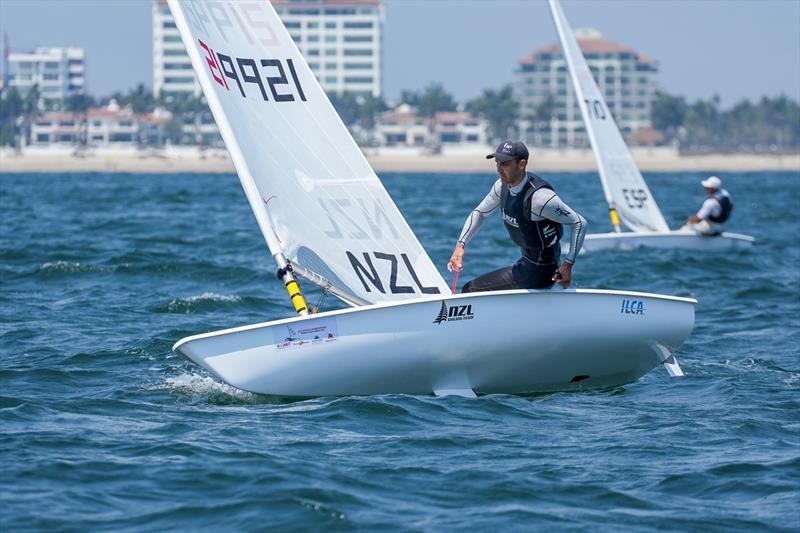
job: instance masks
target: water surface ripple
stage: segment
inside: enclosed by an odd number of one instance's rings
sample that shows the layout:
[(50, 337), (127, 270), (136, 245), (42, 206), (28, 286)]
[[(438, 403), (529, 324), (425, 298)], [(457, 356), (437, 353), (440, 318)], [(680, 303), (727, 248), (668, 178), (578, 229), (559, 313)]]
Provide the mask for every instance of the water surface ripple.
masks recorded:
[[(225, 175), (137, 175), (133, 174), (0, 174), (0, 487), (1, 531), (396, 531), (498, 530), (793, 531), (800, 529), (800, 270), (800, 181), (794, 173), (720, 174), (737, 203), (730, 229), (758, 237), (753, 249), (722, 256), (656, 251), (581, 256), (574, 273), (577, 286), (639, 290), (698, 298), (696, 330), (676, 354), (688, 376), (674, 380), (658, 368), (636, 383), (612, 390), (527, 396), (491, 395), (475, 400), (410, 396), (345, 397), (290, 401), (241, 392), (213, 379), (203, 370), (170, 352), (172, 344), (182, 336), (290, 316), (291, 310), (236, 177)], [(494, 178), (489, 174), (386, 174), (385, 185), (442, 272), (465, 216), (488, 190)], [(655, 174), (645, 176), (669, 223), (674, 228), (703, 200), (699, 174)], [(597, 176), (582, 174), (547, 174), (567, 202), (587, 216), (592, 231), (610, 230)], [(462, 281), (511, 262), (517, 257), (495, 215), (468, 248)], [(309, 289), (312, 304), (320, 294)]]

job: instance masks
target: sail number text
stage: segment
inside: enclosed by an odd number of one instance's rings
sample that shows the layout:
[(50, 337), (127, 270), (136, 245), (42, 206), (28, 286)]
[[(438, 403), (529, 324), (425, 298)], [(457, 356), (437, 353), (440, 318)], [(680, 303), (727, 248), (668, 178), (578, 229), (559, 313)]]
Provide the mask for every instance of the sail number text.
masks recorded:
[(642, 189), (622, 189), (624, 197), (629, 208), (636, 209), (645, 207), (648, 197), (646, 192)]
[[(354, 252), (346, 251), (347, 257), (356, 274), (361, 282), (366, 292), (372, 292), (373, 288), (384, 294), (388, 291), (393, 294), (413, 293), (417, 292), (413, 286), (398, 284), (398, 274), (401, 267), (412, 280), (421, 294), (440, 294), (440, 289), (435, 286), (424, 286), (420, 280), (408, 256), (404, 253), (400, 254), (401, 263), (395, 254), (373, 251), (372, 253), (362, 252), (363, 262)], [(378, 261), (389, 268), (389, 283), (385, 285), (376, 268)], [(373, 256), (377, 261), (373, 262)]]
[(246, 87), (252, 92), (256, 87), (264, 101), (289, 102), (298, 100), (308, 101), (299, 79), (292, 59), (285, 59), (267, 58), (259, 59), (234, 57), (215, 51), (204, 42), (198, 39), (200, 45), (206, 53), (204, 58), (216, 83), (230, 91), (230, 85), (235, 85), (242, 97), (247, 98)]

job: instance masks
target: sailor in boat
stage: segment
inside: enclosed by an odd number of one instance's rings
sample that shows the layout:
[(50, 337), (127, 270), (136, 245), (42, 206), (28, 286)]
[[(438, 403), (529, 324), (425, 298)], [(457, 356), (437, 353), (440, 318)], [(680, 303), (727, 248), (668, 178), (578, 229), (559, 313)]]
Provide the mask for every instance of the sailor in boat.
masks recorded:
[(730, 216), (733, 209), (733, 204), (730, 195), (726, 190), (722, 188), (722, 181), (716, 176), (711, 176), (700, 182), (708, 196), (697, 213), (688, 218), (682, 229), (690, 229), (704, 235), (718, 235), (722, 233), (724, 224)]
[[(462, 292), (471, 292), (513, 289), (544, 289), (552, 287), (556, 281), (564, 288), (569, 286), (572, 276), (572, 268), (586, 234), (586, 219), (561, 200), (550, 184), (536, 175), (526, 171), (529, 155), (527, 147), (520, 140), (507, 140), (499, 145), (494, 153), (487, 155), (487, 159), (495, 159), (498, 178), (486, 196), (467, 218), (448, 265), (449, 270), (458, 272), (462, 270), (465, 247), (477, 232), (485, 219), (499, 207), (506, 228), (513, 242), (521, 248), (522, 256), (513, 266), (502, 268), (475, 278), (464, 285)], [(560, 265), (562, 225), (570, 225), (570, 245), (564, 261)]]

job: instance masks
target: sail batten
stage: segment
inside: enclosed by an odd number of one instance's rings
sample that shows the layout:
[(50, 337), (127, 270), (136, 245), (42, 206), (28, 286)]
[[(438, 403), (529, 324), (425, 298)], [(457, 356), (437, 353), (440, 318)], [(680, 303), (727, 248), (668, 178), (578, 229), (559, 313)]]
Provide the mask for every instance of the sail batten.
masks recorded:
[(605, 197), (610, 209), (616, 210), (625, 225), (633, 231), (670, 231), (668, 226), (637, 166), (594, 79), (572, 31), (557, 0), (550, 0), (550, 7), (586, 129), (596, 159)]
[(430, 293), (450, 293), (447, 285), (345, 127), (275, 11), (269, 2), (249, 3), (185, 0), (169, 0), (176, 24), (264, 238), (276, 261), (282, 258), (325, 281), (349, 302), (357, 305), (419, 297)]

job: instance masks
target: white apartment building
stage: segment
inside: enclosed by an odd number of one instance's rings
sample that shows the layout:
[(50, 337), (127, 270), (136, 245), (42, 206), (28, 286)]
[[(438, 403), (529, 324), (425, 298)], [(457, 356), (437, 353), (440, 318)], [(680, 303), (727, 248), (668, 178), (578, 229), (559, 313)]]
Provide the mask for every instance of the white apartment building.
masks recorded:
[(424, 146), (428, 144), (431, 133), (430, 121), (424, 117), (418, 116), (408, 104), (402, 104), (398, 108), (382, 113), (376, 125), (376, 132), (378, 144), (382, 146)]
[(380, 96), (382, 91), (382, 52), (381, 41), (384, 12), (380, 0), (272, 0), (273, 5), (323, 88), (328, 92), (340, 94), (347, 92), (359, 95)]
[(31, 52), (21, 53), (12, 53), (8, 54), (9, 87), (16, 87), (22, 94), (26, 94), (34, 85), (38, 86), (44, 109), (55, 109), (59, 108), (64, 99), (73, 94), (79, 94), (84, 92), (85, 84), (85, 54), (82, 48), (50, 48), (40, 47)]
[(142, 125), (139, 117), (128, 108), (120, 108), (113, 102), (106, 108), (90, 108), (87, 112), (87, 135), (88, 143), (92, 145), (109, 146), (132, 146), (139, 142)]
[(488, 139), (487, 134), (488, 124), (485, 120), (466, 112), (439, 112), (434, 115), (433, 129), (434, 141), (442, 145), (457, 144), (475, 144), (483, 146), (488, 145)]
[(485, 120), (465, 112), (439, 112), (431, 119), (417, 115), (408, 104), (402, 104), (398, 108), (386, 112), (381, 115), (376, 127), (377, 142), (381, 146), (408, 146), (425, 147), (455, 145), (477, 145), (484, 146), (488, 144), (487, 131), (488, 124)]
[[(553, 43), (520, 60), (516, 71), (515, 96), (520, 104), (521, 136), (526, 142), (536, 145), (555, 147), (573, 146), (584, 147), (590, 145), (560, 45)], [(597, 30), (577, 29), (575, 35), (582, 52), (608, 106), (623, 134), (628, 135), (640, 129), (651, 127), (650, 112), (656, 88), (655, 79), (658, 69), (656, 62), (628, 47), (608, 41)], [(536, 118), (537, 107), (551, 97), (554, 105), (550, 123)]]
[(82, 137), (85, 130), (85, 120), (81, 115), (63, 112), (46, 112), (36, 118), (31, 127), (31, 145), (41, 145), (64, 144), (73, 145), (79, 142)]
[[(384, 13), (380, 0), (272, 0), (273, 5), (323, 88), (328, 92), (339, 93), (350, 92), (355, 94), (380, 96), (382, 83), (381, 36)], [(155, 0), (153, 6), (153, 39), (154, 91), (156, 95), (163, 93), (192, 92), (199, 95), (201, 91), (165, 0)]]
[(153, 4), (152, 18), (153, 24), (153, 92), (155, 96), (190, 92), (196, 95), (202, 94), (201, 88), (195, 77), (189, 57), (184, 47), (173, 17), (165, 0), (156, 0)]
[(47, 112), (37, 117), (31, 126), (31, 145), (77, 145), (84, 139), (89, 147), (118, 147), (135, 148), (142, 144), (159, 146), (165, 143), (165, 125), (170, 117), (161, 110), (151, 113), (135, 115), (130, 108), (121, 108), (113, 101), (105, 108), (91, 107), (85, 113)]

